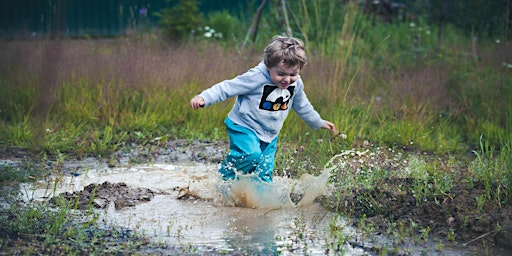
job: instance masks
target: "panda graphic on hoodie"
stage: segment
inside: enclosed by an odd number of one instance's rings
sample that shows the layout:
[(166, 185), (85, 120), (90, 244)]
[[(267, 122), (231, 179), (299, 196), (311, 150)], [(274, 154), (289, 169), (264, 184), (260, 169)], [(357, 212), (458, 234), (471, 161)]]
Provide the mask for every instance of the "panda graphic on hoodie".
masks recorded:
[(288, 110), (289, 101), (293, 96), (295, 86), (290, 86), (285, 89), (281, 89), (275, 85), (271, 85), (267, 84), (268, 85), (264, 85), (263, 93), (260, 102), (259, 108), (263, 110), (272, 111)]

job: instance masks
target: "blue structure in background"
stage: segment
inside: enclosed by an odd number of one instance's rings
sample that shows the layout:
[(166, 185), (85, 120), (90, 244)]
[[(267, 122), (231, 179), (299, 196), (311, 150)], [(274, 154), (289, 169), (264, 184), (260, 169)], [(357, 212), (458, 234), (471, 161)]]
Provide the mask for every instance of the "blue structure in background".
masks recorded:
[[(178, 1), (160, 0), (2, 0), (0, 4), (0, 37), (5, 39), (39, 37), (106, 37), (123, 35), (128, 31), (137, 29), (141, 27), (156, 27), (159, 19), (154, 14), (164, 8), (172, 7)], [(203, 0), (200, 6), (202, 12), (206, 13), (217, 10), (228, 9), (232, 10), (240, 7), (241, 4), (247, 4), (246, 1), (226, 0)]]

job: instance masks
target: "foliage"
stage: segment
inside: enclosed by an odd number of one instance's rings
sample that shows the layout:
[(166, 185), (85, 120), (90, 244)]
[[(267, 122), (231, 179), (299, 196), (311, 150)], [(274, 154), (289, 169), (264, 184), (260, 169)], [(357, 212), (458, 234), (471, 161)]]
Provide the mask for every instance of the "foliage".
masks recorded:
[(160, 11), (157, 15), (160, 19), (160, 26), (163, 32), (169, 39), (179, 41), (186, 39), (190, 35), (193, 30), (198, 28), (203, 22), (203, 18), (201, 13), (199, 11), (199, 5), (198, 1), (194, 0), (179, 0), (177, 4), (170, 8), (165, 8)]
[(224, 11), (219, 11), (211, 13), (208, 16), (207, 23), (210, 27), (214, 29), (216, 33), (220, 33), (220, 38), (227, 40), (232, 37), (235, 29), (235, 24), (239, 24), (240, 22), (236, 20), (236, 18), (229, 14), (228, 10), (222, 10)]

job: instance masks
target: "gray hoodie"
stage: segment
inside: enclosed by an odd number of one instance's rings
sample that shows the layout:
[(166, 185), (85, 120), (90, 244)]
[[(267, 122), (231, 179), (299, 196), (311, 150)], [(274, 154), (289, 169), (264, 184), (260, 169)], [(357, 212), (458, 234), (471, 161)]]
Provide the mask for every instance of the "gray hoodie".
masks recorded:
[(281, 89), (274, 85), (272, 81), (268, 70), (262, 61), (256, 67), (252, 68), (247, 72), (232, 79), (223, 81), (198, 94), (205, 100), (205, 107), (237, 95), (236, 101), (228, 116), (233, 122), (254, 131), (260, 140), (266, 142), (270, 142), (277, 137), (291, 108), (313, 129), (316, 130), (321, 127), (325, 122), (309, 101), (304, 91), (304, 85), (300, 75), (297, 80), (286, 89)]

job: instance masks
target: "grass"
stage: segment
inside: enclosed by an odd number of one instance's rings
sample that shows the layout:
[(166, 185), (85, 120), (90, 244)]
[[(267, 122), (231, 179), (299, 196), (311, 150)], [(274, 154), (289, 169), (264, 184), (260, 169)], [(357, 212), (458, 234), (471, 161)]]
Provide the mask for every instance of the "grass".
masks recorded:
[(68, 255), (97, 254), (104, 255), (120, 251), (130, 252), (133, 253), (139, 251), (144, 243), (147, 243), (144, 239), (133, 232), (116, 227), (107, 228), (103, 229), (98, 227), (95, 216), (83, 216), (82, 213), (73, 211), (72, 205), (63, 205), (56, 210), (51, 209), (44, 205), (38, 205), (30, 207), (12, 207), (7, 211), (3, 211), (2, 218), (2, 235), (0, 242), (3, 252), (9, 254), (41, 254)]
[[(2, 42), (14, 52), (26, 51), (27, 59), (19, 59), (9, 56), (2, 59), (15, 58), (0, 85), (3, 92), (1, 144), (40, 149), (51, 152), (72, 152), (78, 142), (83, 153), (108, 154), (130, 139), (141, 139), (135, 134), (143, 134), (146, 139), (164, 136), (171, 138), (224, 138), (223, 120), (232, 105), (232, 100), (193, 112), (188, 106), (188, 100), (194, 95), (216, 82), (236, 75), (257, 62), (258, 55), (250, 54), (240, 60), (235, 52), (225, 57), (226, 51), (213, 45), (199, 51), (189, 48), (166, 48), (167, 58), (160, 57), (164, 46), (144, 48), (144, 42), (134, 42), (126, 46), (117, 41), (89, 43), (81, 40), (58, 44), (65, 49), (60, 53), (62, 62), (56, 63), (52, 74), (40, 73), (37, 67), (31, 68), (30, 60), (44, 51), (44, 46), (56, 42)], [(509, 132), (504, 125), (507, 121), (500, 109), (508, 109), (508, 99), (512, 92), (505, 85), (510, 79), (505, 77), (511, 72), (503, 67), (492, 70), (486, 67), (479, 68), (483, 63), (473, 62), (462, 67), (446, 62), (389, 72), (388, 67), (369, 68), (375, 64), (369, 59), (353, 72), (344, 89), (337, 94), (334, 79), (346, 83), (344, 78), (331, 78), (329, 74), (340, 74), (349, 72), (340, 69), (345, 63), (330, 65), (330, 61), (313, 56), (303, 75), (311, 101), (324, 118), (334, 121), (343, 133), (347, 135), (347, 141), (328, 137), (324, 132), (311, 133), (312, 141), (320, 139), (331, 142), (335, 154), (338, 143), (346, 146), (360, 140), (370, 140), (381, 145), (415, 148), (441, 154), (450, 153), (463, 153), (478, 146), (480, 137), (483, 133), (489, 142), (499, 148), (502, 140)], [(282, 140), (295, 140), (310, 131), (296, 116), (291, 116), (281, 136)], [(46, 76), (59, 77), (59, 82), (51, 87), (43, 82), (49, 80)], [(76, 62), (74, 55), (89, 57), (84, 63)], [(205, 51), (218, 57), (203, 58)], [(482, 88), (479, 84), (487, 84), (498, 89)]]

